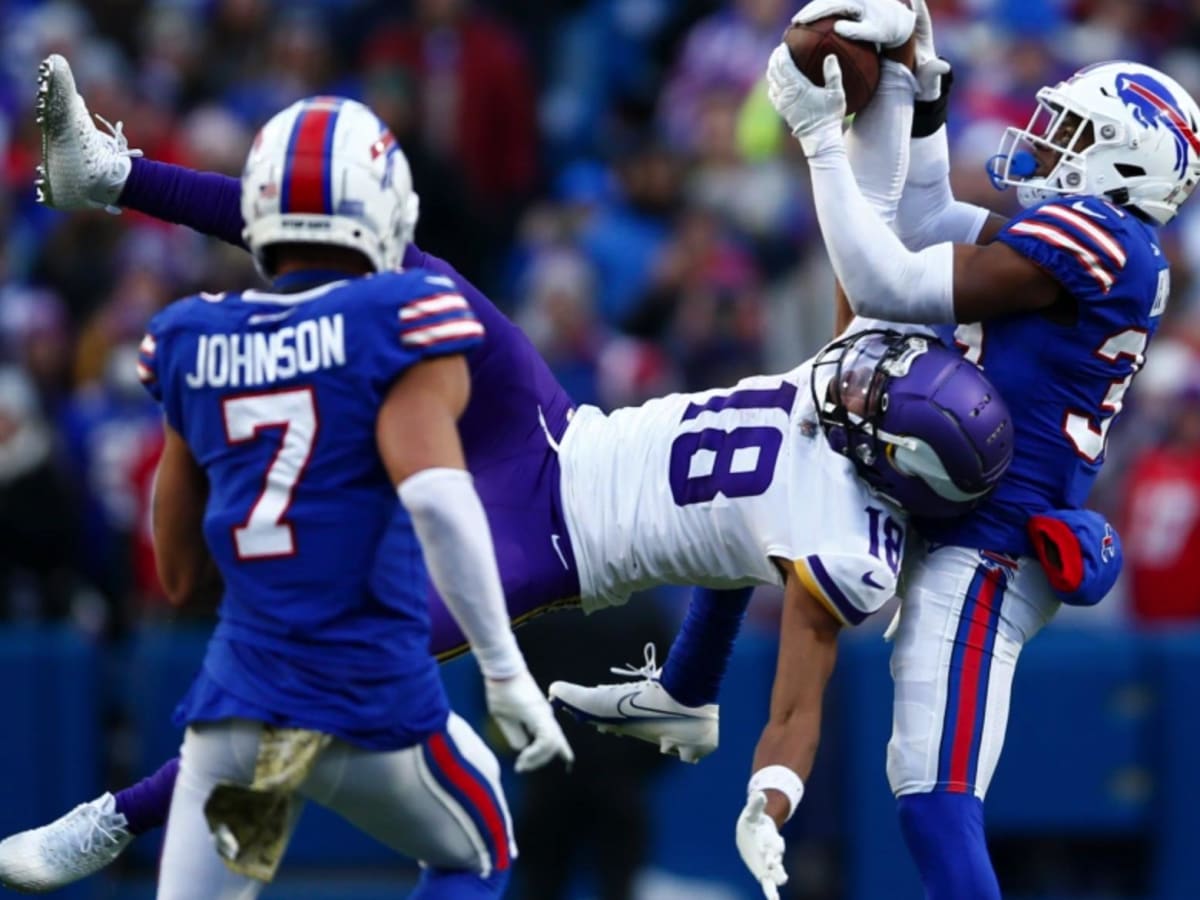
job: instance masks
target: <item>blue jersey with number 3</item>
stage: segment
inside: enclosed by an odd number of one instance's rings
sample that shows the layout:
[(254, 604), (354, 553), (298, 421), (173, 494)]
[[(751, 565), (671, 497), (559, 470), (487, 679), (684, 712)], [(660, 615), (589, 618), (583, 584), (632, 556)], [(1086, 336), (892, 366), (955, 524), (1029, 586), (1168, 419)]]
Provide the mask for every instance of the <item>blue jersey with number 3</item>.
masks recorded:
[(1070, 320), (1056, 321), (1037, 313), (1023, 313), (978, 324), (939, 328), (940, 336), (982, 367), (1007, 402), (1016, 428), (1013, 464), (993, 495), (970, 516), (954, 523), (919, 522), (921, 532), (932, 541), (1027, 555), (1032, 549), (1024, 528), (1030, 515), (1052, 508), (1082, 507), (1103, 461), (1107, 434), (1156, 329), (1169, 293), (1169, 269), (1154, 229), (1129, 212), (1096, 197), (1064, 197), (1027, 210), (1008, 223), (997, 239), (1053, 276), (1075, 303)]
[(481, 341), (484, 329), (450, 279), (420, 269), (347, 280), (300, 283), (296, 292), (201, 295), (174, 303), (153, 319), (141, 347), (139, 375), (207, 475), (210, 491), (203, 524), (206, 542), (224, 580), (225, 594), (201, 675), (180, 708), (179, 718), (191, 722), (241, 716), (277, 724), (318, 729), (371, 749), (394, 749), (418, 742), (445, 723), (447, 704), (429, 648), (426, 578), (420, 547), (376, 450), (375, 423), (382, 400), (395, 380), (421, 359), (467, 351)]

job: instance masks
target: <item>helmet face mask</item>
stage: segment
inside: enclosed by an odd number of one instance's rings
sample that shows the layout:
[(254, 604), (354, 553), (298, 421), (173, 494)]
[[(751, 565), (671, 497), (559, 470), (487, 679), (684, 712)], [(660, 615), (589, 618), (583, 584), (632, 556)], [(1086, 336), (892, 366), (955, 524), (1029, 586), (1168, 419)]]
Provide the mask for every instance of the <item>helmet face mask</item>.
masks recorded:
[(964, 514), (990, 493), (1010, 463), (1012, 451), (1012, 425), (1006, 406), (980, 371), (930, 335), (904, 335), (893, 331), (863, 331), (830, 344), (818, 356), (813, 365), (810, 386), (819, 421), (831, 448), (852, 461), (859, 476), (879, 495), (918, 516), (945, 518)]
[(415, 229), (419, 208), (406, 158), (386, 126), (363, 104), (337, 97), (314, 97), (299, 101), (268, 120), (254, 140), (242, 176), (243, 237), (262, 270), (268, 260), (263, 250), (277, 244), (317, 244), (352, 249), (365, 257), (376, 272), (398, 268)]
[(1007, 128), (997, 155), (989, 162), (988, 173), (997, 189), (1015, 185), (1021, 205), (1028, 207), (1061, 195), (1091, 195), (1103, 197), (1120, 206), (1128, 206), (1153, 223), (1164, 224), (1172, 219), (1200, 179), (1200, 109), (1176, 82), (1154, 69), (1133, 62), (1113, 62), (1085, 68), (1058, 86), (1042, 88), (1037, 95), (1038, 106), (1025, 129)]

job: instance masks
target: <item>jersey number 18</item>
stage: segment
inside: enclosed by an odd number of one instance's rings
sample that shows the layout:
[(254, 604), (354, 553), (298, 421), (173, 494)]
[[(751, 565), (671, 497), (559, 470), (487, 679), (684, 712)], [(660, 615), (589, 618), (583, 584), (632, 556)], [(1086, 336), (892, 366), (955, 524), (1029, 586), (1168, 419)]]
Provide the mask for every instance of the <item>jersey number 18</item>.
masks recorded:
[[(671, 446), (669, 481), (675, 503), (679, 506), (710, 502), (719, 495), (729, 498), (757, 496), (765, 492), (771, 484), (783, 438), (782, 429), (773, 426), (747, 425), (731, 429), (709, 428), (680, 435)], [(689, 405), (680, 421), (685, 422), (696, 418), (702, 413), (734, 409), (779, 410), (789, 416), (798, 391), (793, 383), (785, 382), (775, 389), (743, 389)]]

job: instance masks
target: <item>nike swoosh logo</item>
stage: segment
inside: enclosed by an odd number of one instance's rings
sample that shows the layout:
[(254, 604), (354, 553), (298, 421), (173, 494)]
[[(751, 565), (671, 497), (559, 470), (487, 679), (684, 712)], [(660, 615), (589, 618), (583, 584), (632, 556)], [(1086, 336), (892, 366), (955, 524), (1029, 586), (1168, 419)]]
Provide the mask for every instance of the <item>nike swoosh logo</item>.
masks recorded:
[(289, 309), (282, 312), (257, 314), (252, 315), (248, 320), (248, 324), (253, 325), (271, 322), (277, 322), (287, 318), (292, 315), (295, 311), (294, 309)]
[(885, 590), (885, 586), (874, 580), (873, 574), (873, 570), (868, 570), (862, 577), (862, 582), (868, 586), (878, 590)]
[(1098, 213), (1091, 209), (1082, 201), (1077, 201), (1072, 204), (1072, 209), (1080, 213), (1100, 221), (1106, 221), (1106, 217), (1102, 214)]
[(624, 718), (631, 719), (661, 718), (678, 719), (693, 719), (702, 718), (686, 713), (681, 713), (677, 711), (660, 709), (650, 706), (645, 706), (637, 703), (638, 692), (632, 692), (619, 698), (616, 705), (617, 712)]
[(560, 547), (560, 537), (557, 533), (551, 534), (552, 545), (562, 564), (564, 569), (569, 571), (570, 567)]

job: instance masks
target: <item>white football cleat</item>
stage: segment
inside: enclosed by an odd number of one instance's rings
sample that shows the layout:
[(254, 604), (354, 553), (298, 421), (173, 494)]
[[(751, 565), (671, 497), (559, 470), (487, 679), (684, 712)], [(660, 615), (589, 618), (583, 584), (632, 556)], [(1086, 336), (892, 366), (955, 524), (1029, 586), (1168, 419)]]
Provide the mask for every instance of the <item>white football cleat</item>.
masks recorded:
[(654, 643), (645, 645), (645, 664), (640, 668), (632, 666), (611, 669), (615, 674), (640, 677), (640, 681), (590, 687), (561, 681), (553, 682), (548, 689), (551, 702), (557, 708), (568, 711), (579, 720), (593, 725), (601, 732), (630, 736), (656, 744), (662, 753), (678, 755), (684, 762), (696, 763), (717, 748), (719, 735), (719, 707), (715, 703), (696, 707), (686, 706), (675, 701), (659, 681), (661, 670), (656, 664)]
[(70, 884), (96, 872), (112, 863), (135, 837), (128, 829), (126, 817), (115, 810), (115, 799), (110, 792), (90, 802), (82, 804), (48, 825), (18, 833), (0, 842), (0, 886), (25, 893), (44, 893)]
[(62, 55), (54, 54), (42, 61), (39, 67), (36, 112), (42, 135), (42, 150), (35, 183), (38, 202), (61, 210), (100, 207), (115, 213), (120, 211), (115, 205), (131, 169), (131, 158), (141, 156), (141, 150), (130, 149), (119, 121), (115, 126), (100, 117), (95, 116), (111, 133), (106, 133), (97, 127), (83, 99), (77, 92), (69, 64)]

